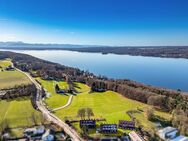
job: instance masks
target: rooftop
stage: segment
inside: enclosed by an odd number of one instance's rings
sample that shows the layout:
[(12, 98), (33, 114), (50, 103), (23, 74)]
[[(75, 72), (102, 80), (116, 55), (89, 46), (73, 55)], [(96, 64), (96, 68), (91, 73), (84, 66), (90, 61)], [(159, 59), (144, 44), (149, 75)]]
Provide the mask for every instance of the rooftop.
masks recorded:
[(171, 140), (172, 141), (188, 141), (188, 137), (181, 135)]
[(179, 130), (177, 128), (171, 127), (170, 126), (165, 128), (164, 128), (158, 131), (160, 133), (167, 133)]

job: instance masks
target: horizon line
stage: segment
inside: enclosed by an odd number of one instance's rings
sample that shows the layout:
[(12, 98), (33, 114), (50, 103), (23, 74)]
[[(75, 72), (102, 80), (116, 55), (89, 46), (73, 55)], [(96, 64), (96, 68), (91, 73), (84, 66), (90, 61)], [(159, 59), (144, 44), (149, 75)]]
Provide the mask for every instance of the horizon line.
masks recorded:
[(32, 45), (66, 45), (79, 46), (83, 46), (98, 47), (188, 47), (188, 45), (100, 45), (98, 44), (99, 45), (95, 44), (76, 44), (72, 43), (74, 44), (70, 43), (44, 43), (40, 42), (36, 43), (38, 42), (32, 43), (32, 42), (16, 41), (0, 41), (0, 43), (18, 43)]

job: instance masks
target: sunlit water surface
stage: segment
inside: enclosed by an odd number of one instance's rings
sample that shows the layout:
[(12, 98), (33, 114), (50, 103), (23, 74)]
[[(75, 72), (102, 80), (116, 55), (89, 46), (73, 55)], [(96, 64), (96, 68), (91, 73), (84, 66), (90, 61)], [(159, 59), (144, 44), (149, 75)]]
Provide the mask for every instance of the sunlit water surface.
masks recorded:
[(147, 57), (137, 56), (121, 55), (109, 54), (105, 55), (98, 53), (83, 53), (71, 51), (49, 50), (12, 50), (15, 52), (23, 53), (31, 55), (39, 58), (58, 63), (68, 66), (79, 68), (83, 70), (88, 70), (93, 73), (97, 75), (103, 75), (112, 78), (119, 78), (124, 79), (124, 78), (133, 80), (147, 84), (157, 86), (169, 88), (174, 89), (180, 89), (184, 91), (188, 91), (188, 59), (175, 59), (169, 58)]

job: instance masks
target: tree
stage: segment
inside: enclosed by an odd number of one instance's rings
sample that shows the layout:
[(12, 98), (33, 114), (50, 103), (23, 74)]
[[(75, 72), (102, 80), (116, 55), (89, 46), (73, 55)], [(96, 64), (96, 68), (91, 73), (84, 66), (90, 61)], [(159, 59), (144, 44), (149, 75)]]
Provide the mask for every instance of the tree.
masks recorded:
[(82, 108), (78, 110), (77, 115), (79, 117), (82, 119), (86, 118), (84, 117), (87, 116), (89, 120), (91, 116), (94, 116), (93, 110), (90, 108)]
[(151, 105), (156, 106), (162, 109), (167, 109), (168, 108), (167, 104), (167, 100), (166, 96), (158, 95), (153, 95), (155, 96), (150, 96), (147, 101), (147, 104)]
[(148, 120), (152, 120), (154, 116), (154, 109), (153, 108), (150, 108), (146, 109), (145, 113)]
[(55, 90), (56, 92), (60, 91), (60, 88), (58, 84), (55, 85)]
[(77, 115), (79, 117), (82, 119), (84, 119), (86, 115), (86, 111), (85, 108), (82, 108), (78, 110)]
[(172, 125), (177, 128), (178, 128), (181, 134), (184, 135), (188, 135), (188, 113), (184, 112), (181, 108), (182, 107), (178, 105), (174, 111), (173, 110)]
[(93, 110), (90, 108), (86, 108), (86, 114), (88, 118), (89, 120), (91, 116), (94, 116)]

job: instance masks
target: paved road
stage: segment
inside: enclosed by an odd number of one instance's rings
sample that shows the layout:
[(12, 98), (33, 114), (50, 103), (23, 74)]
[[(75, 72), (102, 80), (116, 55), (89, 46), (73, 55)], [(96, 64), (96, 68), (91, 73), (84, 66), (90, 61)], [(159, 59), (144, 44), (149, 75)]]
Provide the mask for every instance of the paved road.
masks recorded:
[(71, 95), (68, 100), (68, 101), (64, 106), (57, 108), (56, 108), (51, 111), (55, 111), (60, 110), (67, 107), (71, 104), (73, 97), (73, 95)]
[(31, 81), (36, 87), (37, 89), (36, 104), (38, 108), (47, 119), (47, 120), (52, 122), (56, 124), (62, 128), (63, 128), (66, 133), (71, 137), (73, 141), (84, 141), (78, 134), (75, 130), (70, 127), (64, 122), (60, 119), (50, 112), (48, 110), (43, 104), (41, 94), (42, 96), (42, 89), (41, 85), (37, 83), (35, 79), (30, 76), (29, 74), (18, 69), (17, 70), (25, 74)]

